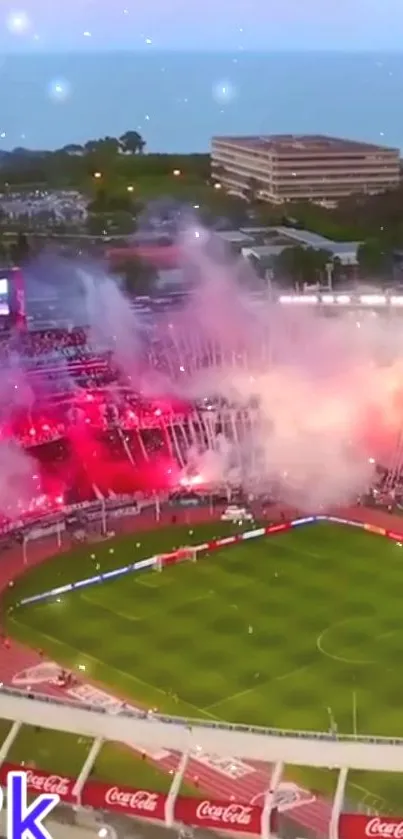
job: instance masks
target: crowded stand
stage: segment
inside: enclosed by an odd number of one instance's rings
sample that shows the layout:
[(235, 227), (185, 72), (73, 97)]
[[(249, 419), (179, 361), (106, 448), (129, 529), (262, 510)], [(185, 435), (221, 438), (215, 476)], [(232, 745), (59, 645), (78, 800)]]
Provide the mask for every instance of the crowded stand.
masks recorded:
[(24, 219), (36, 223), (44, 223), (48, 225), (52, 223), (68, 223), (81, 224), (87, 219), (87, 201), (77, 190), (58, 190), (50, 192), (46, 190), (35, 190), (28, 192), (8, 191), (0, 195), (2, 213), (11, 221)]
[[(0, 410), (0, 440), (3, 445), (14, 441), (29, 455), (33, 473), (39, 475), (38, 486), (32, 485), (32, 497), (22, 505), (36, 507), (38, 495), (45, 508), (60, 505), (60, 499), (74, 503), (109, 497), (115, 494), (174, 490), (187, 474), (189, 488), (196, 489), (199, 453), (213, 451), (220, 442), (248, 434), (249, 424), (254, 422), (256, 404), (245, 410), (226, 404), (221, 397), (190, 404), (172, 400), (151, 398), (143, 394), (117, 362), (112, 338), (101, 340), (88, 327), (31, 331), (18, 331), (0, 336), (0, 380), (4, 399)], [(147, 337), (142, 350), (148, 374), (155, 372), (158, 381), (173, 381), (185, 371), (192, 374), (193, 369), (219, 365), (223, 360), (221, 348), (207, 344), (202, 354), (192, 346), (199, 338), (194, 332), (184, 341), (172, 338), (170, 330), (166, 335), (152, 333)], [(388, 498), (388, 478), (379, 473), (379, 498)]]
[(43, 397), (44, 390), (62, 398), (65, 394), (69, 394), (75, 387), (96, 387), (111, 383), (117, 374), (112, 368), (110, 351), (105, 348), (93, 348), (87, 330), (74, 328), (70, 330), (57, 329), (35, 332), (23, 332), (12, 338), (8, 335), (0, 337), (0, 361), (4, 372), (18, 373), (25, 376), (31, 387)]
[(94, 343), (88, 330), (72, 328), (10, 334), (2, 337), (0, 344), (1, 380), (4, 399), (0, 412), (0, 441), (3, 446), (14, 444), (27, 453), (32, 483), (23, 475), (24, 491), (8, 515), (7, 506), (0, 526), (9, 519), (48, 513), (68, 504), (98, 501), (118, 494), (164, 490), (178, 480), (181, 457), (181, 436), (186, 418), (187, 406), (147, 399), (131, 388), (114, 367), (111, 351)]
[(29, 368), (55, 361), (71, 360), (78, 361), (85, 361), (95, 356), (95, 350), (91, 346), (87, 329), (73, 328), (71, 330), (63, 329), (57, 329), (29, 332), (23, 332), (11, 339), (9, 335), (1, 336), (0, 341), (0, 359), (6, 360), (13, 356), (17, 355), (22, 364)]

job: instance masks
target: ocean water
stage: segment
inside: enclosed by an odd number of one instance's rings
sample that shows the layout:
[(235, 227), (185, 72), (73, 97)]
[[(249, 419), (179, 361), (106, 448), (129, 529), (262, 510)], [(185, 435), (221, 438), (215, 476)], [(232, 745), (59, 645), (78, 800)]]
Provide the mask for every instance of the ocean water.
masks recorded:
[(122, 53), (4, 56), (0, 62), (0, 148), (8, 149), (17, 146), (36, 148), (56, 148), (71, 142), (81, 142), (104, 135), (118, 135), (128, 129), (138, 129), (146, 140), (148, 150), (156, 152), (176, 152), (207, 151), (213, 134), (325, 133), (378, 142), (403, 149), (403, 54), (348, 53), (160, 53), (151, 51), (147, 53)]

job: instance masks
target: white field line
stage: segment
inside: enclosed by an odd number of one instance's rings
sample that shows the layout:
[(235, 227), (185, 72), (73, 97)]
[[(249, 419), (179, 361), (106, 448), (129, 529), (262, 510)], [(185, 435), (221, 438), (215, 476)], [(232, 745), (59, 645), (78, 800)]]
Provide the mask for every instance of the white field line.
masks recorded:
[(112, 615), (116, 615), (126, 620), (133, 622), (138, 622), (144, 619), (143, 618), (107, 606), (88, 596), (83, 593), (79, 594), (80, 599), (85, 601), (94, 606), (107, 612)]
[(286, 673), (261, 682), (257, 682), (256, 684), (249, 688), (223, 698), (207, 706), (203, 710), (206, 712), (221, 705), (229, 703), (260, 689), (260, 688), (277, 681), (283, 681), (296, 675), (306, 671), (317, 663), (315, 662), (292, 670)]
[[(116, 672), (127, 680), (142, 686), (159, 694), (169, 698), (169, 694), (165, 690), (154, 685), (132, 674), (122, 670), (114, 665), (110, 665), (93, 655), (81, 650), (69, 643), (62, 641), (47, 633), (41, 630), (34, 630), (34, 633), (47, 639), (53, 644), (71, 651), (85, 660), (92, 661), (97, 665), (112, 672)], [(219, 718), (212, 714), (207, 709), (203, 709), (189, 702), (178, 697), (179, 701), (196, 711), (198, 715), (205, 716), (217, 721)], [(13, 615), (8, 618), (17, 625), (23, 626), (27, 629), (27, 625), (16, 619)], [(109, 690), (106, 686), (105, 691)], [(90, 679), (92, 674), (89, 674)]]

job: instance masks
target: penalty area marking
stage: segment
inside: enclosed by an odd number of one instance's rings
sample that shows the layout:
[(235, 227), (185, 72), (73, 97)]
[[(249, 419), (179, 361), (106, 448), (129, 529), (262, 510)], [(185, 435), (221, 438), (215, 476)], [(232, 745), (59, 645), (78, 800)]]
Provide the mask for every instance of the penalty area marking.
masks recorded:
[[(317, 637), (316, 645), (319, 652), (326, 657), (339, 663), (361, 666), (374, 665), (379, 662), (375, 659), (359, 659), (344, 657), (328, 651), (324, 646), (323, 641), (330, 632), (337, 627), (350, 623), (357, 619), (353, 618), (349, 618), (344, 620), (335, 622), (323, 630)], [(374, 637), (374, 641), (376, 641), (396, 634), (396, 630), (394, 630)]]
[(203, 708), (204, 712), (208, 712), (217, 707), (231, 702), (259, 690), (261, 688), (278, 681), (282, 681), (300, 674), (306, 671), (314, 665), (308, 664), (287, 672), (259, 682), (248, 688), (223, 698)]
[(135, 582), (139, 585), (143, 586), (150, 589), (155, 589), (153, 590), (160, 588), (160, 586), (159, 582), (155, 583), (151, 581), (140, 579), (136, 579)]
[(125, 620), (132, 622), (138, 622), (144, 620), (144, 618), (131, 614), (109, 607), (104, 604), (99, 602), (95, 599), (88, 596), (81, 592), (80, 592), (78, 596), (82, 600), (101, 610), (105, 611), (114, 616), (117, 616)]
[[(47, 633), (42, 630), (38, 630), (12, 616), (8, 619), (17, 626), (22, 626), (25, 630), (29, 629), (34, 635), (45, 638), (53, 644), (68, 650), (87, 661), (92, 662), (106, 670), (112, 672), (114, 671), (122, 676), (127, 680), (144, 688), (149, 689), (167, 698), (171, 698), (167, 691), (117, 667), (106, 662), (87, 652), (81, 650), (70, 643), (59, 639), (54, 636)], [(219, 721), (218, 717), (210, 713), (207, 709), (201, 708), (186, 700), (179, 697), (179, 701), (195, 711), (202, 716), (206, 716), (215, 721)], [(88, 680), (91, 681), (91, 674), (88, 674)], [(77, 672), (77, 666), (72, 668)], [(104, 690), (108, 690), (107, 685)], [(135, 699), (129, 700), (135, 702)]]

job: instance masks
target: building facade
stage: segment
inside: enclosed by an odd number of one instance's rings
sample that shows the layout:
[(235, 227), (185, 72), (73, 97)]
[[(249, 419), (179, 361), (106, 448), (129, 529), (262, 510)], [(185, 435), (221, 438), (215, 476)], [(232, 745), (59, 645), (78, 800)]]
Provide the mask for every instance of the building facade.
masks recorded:
[(249, 198), (253, 196), (275, 203), (304, 200), (333, 203), (353, 193), (377, 193), (397, 186), (400, 181), (400, 150), (365, 143), (323, 136), (272, 135), (257, 137), (213, 137), (211, 152), (212, 175), (215, 181), (220, 183), (230, 192)]

